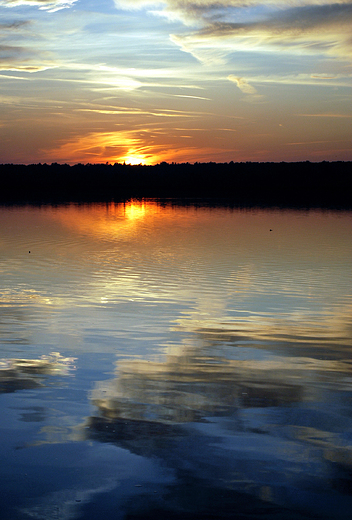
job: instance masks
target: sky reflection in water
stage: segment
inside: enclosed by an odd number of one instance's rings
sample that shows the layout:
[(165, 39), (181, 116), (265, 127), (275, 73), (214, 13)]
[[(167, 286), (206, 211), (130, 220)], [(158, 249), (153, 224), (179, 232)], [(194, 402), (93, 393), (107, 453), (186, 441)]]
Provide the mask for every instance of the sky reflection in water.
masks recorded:
[(352, 485), (352, 360), (352, 217), (351, 213), (226, 209), (132, 201), (124, 204), (1, 209), (0, 380), (0, 447), (2, 487), (0, 519), (54, 518), (67, 519), (124, 518), (350, 518)]

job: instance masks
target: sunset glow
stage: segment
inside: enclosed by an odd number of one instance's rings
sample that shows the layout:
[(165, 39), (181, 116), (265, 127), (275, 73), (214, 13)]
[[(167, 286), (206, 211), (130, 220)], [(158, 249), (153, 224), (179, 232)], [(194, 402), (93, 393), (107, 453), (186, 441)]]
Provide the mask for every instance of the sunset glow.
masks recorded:
[(54, 209), (48, 210), (47, 214), (53, 220), (59, 222), (72, 231), (84, 234), (97, 239), (110, 239), (127, 237), (135, 234), (138, 230), (139, 225), (142, 224), (144, 219), (152, 219), (155, 215), (162, 214), (163, 221), (172, 222), (174, 212), (172, 208), (164, 209), (159, 206), (155, 201), (137, 200), (132, 200), (123, 204), (118, 204), (113, 202), (87, 209), (83, 207), (72, 205), (62, 210)]
[(146, 161), (144, 156), (132, 153), (130, 153), (130, 154), (123, 158), (123, 162), (130, 165), (148, 164)]
[(2, 110), (0, 121), (0, 163), (101, 163), (154, 164), (162, 162), (297, 161), (352, 160), (352, 81), (351, 38), (352, 0), (319, 0), (278, 0), (274, 1), (252, 0), (244, 3), (237, 0), (104, 0), (98, 3), (91, 0), (0, 0), (2, 48), (0, 63), (0, 95)]

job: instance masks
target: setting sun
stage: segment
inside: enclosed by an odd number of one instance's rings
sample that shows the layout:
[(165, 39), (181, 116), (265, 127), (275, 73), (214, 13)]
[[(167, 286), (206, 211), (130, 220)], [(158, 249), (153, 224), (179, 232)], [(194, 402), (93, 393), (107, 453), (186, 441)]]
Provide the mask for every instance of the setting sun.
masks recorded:
[[(145, 158), (143, 155), (135, 154), (132, 153), (121, 159), (124, 163), (131, 165), (146, 165), (147, 163)], [(120, 163), (121, 161), (121, 160), (119, 161)]]
[(350, 161), (352, 156), (351, 135), (351, 0), (282, 0), (278, 2), (225, 0), (116, 0), (104, 3), (81, 0), (0, 0), (0, 12), (4, 21), (0, 26), (4, 52), (0, 67), (1, 116), (0, 121), (0, 157), (3, 164), (59, 163), (153, 165), (162, 162), (241, 162)]

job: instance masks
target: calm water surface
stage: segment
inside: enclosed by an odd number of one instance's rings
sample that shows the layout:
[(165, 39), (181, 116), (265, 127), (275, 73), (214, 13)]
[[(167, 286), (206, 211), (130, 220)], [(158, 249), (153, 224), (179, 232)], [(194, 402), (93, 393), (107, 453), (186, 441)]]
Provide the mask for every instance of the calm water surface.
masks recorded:
[(163, 205), (153, 201), (134, 201), (124, 204), (111, 204), (0, 208), (0, 474), (0, 520), (57, 519), (267, 519), (351, 519), (352, 503), (352, 213), (344, 212), (253, 210)]

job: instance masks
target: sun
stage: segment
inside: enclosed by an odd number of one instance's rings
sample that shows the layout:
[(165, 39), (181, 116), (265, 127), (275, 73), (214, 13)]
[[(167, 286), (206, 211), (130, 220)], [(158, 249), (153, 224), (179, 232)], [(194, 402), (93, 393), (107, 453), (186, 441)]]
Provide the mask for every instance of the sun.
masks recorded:
[(146, 160), (144, 155), (138, 154), (128, 154), (128, 155), (122, 158), (125, 163), (131, 165), (144, 165), (146, 164)]

